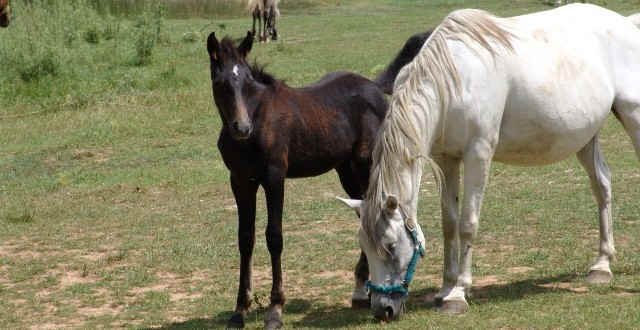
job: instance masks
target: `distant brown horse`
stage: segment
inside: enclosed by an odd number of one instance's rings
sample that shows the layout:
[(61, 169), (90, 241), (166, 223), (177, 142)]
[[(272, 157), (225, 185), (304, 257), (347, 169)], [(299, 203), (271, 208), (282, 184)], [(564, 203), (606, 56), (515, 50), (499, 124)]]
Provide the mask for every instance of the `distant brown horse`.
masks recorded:
[(0, 0), (0, 27), (8, 27), (8, 26), (10, 22), (10, 7), (9, 0)]
[[(271, 293), (271, 305), (265, 316), (265, 328), (278, 328), (282, 326), (282, 309), (285, 299), (282, 287), (281, 253), (283, 248), (282, 217), (285, 178), (313, 177), (336, 168), (342, 186), (350, 197), (361, 196), (367, 190), (373, 140), (388, 108), (382, 89), (390, 89), (399, 70), (415, 56), (428, 34), (419, 34), (412, 37), (394, 60), (375, 82), (354, 73), (344, 72), (331, 73), (312, 85), (302, 88), (292, 88), (272, 76), (255, 64), (251, 66), (245, 60), (253, 45), (253, 33), (249, 32), (238, 48), (226, 37), (219, 42), (214, 33), (209, 34), (207, 42), (214, 100), (223, 123), (218, 142), (218, 146), (225, 164), (229, 170), (231, 187), (236, 201), (239, 219), (238, 242), (241, 257), (239, 287), (235, 312), (227, 325), (232, 328), (243, 327), (246, 314), (251, 302), (251, 261), (255, 238), (256, 195), (258, 187), (262, 186), (266, 195), (268, 219), (266, 234), (267, 245), (271, 256), (273, 281)], [(366, 257), (362, 253), (355, 270), (356, 286), (352, 296), (352, 304), (357, 307), (370, 304), (364, 283), (368, 280), (369, 274)]]
[(258, 37), (259, 41), (266, 42), (269, 37), (273, 40), (277, 40), (278, 37), (276, 27), (276, 20), (280, 14), (277, 6), (279, 1), (280, 0), (248, 0), (248, 8), (253, 17), (253, 25), (252, 32), (255, 36), (256, 30), (256, 19), (258, 22), (258, 30), (259, 28)]

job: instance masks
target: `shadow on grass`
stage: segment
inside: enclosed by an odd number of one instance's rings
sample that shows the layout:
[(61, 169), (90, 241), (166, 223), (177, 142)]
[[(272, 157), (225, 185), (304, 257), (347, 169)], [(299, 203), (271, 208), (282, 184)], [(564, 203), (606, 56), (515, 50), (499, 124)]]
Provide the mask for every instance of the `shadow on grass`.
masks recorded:
[[(555, 292), (562, 292), (570, 294), (583, 294), (586, 293), (578, 289), (587, 283), (581, 283), (582, 276), (574, 274), (559, 274), (559, 275), (542, 278), (537, 278), (505, 283), (472, 287), (469, 302), (474, 305), (504, 301), (519, 300), (526, 296)], [(371, 324), (375, 322), (369, 310), (363, 309), (353, 309), (349, 307), (320, 305), (314, 308), (313, 301), (302, 299), (291, 299), (285, 305), (284, 314), (304, 314), (301, 320), (287, 322), (286, 326), (294, 328), (304, 327), (319, 328), (340, 328), (360, 325)], [(232, 313), (231, 311), (225, 311), (211, 318), (198, 318), (182, 322), (172, 323), (156, 329), (176, 330), (183, 329), (199, 329), (224, 328)], [(413, 291), (408, 302), (409, 309), (414, 311), (436, 309), (435, 296), (439, 288), (430, 287)], [(603, 293), (623, 293), (640, 294), (640, 289), (634, 289), (605, 285), (591, 286), (597, 294), (601, 289)], [(246, 322), (255, 322), (262, 323), (266, 309), (263, 305), (256, 308), (252, 308), (247, 315)]]
[[(362, 309), (354, 310), (349, 307), (339, 306), (327, 306), (323, 305), (316, 308), (312, 308), (313, 301), (302, 299), (291, 299), (285, 304), (284, 315), (299, 314), (305, 314), (301, 320), (286, 322), (285, 326), (296, 328), (303, 327), (326, 328), (331, 328), (346, 327), (365, 323), (372, 322), (372, 318), (368, 310)], [(169, 330), (192, 329), (216, 329), (225, 328), (228, 320), (232, 314), (232, 310), (222, 312), (211, 318), (198, 318), (185, 321), (167, 324), (155, 329)], [(262, 323), (266, 309), (263, 305), (255, 308), (251, 308), (244, 321), (248, 323), (255, 322)]]
[[(535, 278), (512, 282), (472, 287), (469, 299), (470, 304), (483, 304), (489, 302), (493, 303), (503, 301), (521, 300), (526, 296), (556, 292), (562, 292), (570, 294), (583, 294), (589, 292), (583, 290), (584, 286), (588, 286), (590, 292), (601, 293), (621, 293), (640, 294), (640, 289), (633, 289), (608, 285), (590, 285), (583, 281), (584, 277), (580, 275), (566, 273), (544, 278)], [(435, 296), (440, 288), (431, 287), (412, 292), (408, 305), (417, 310), (435, 308), (437, 305), (435, 301)]]

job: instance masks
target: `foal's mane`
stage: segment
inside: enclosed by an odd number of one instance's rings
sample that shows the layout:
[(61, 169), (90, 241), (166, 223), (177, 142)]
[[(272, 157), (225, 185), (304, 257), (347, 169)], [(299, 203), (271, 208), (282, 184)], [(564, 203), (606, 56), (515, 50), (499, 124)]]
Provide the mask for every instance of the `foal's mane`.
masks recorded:
[(251, 65), (247, 63), (243, 56), (240, 53), (232, 40), (228, 37), (224, 37), (220, 42), (220, 46), (223, 54), (234, 59), (235, 60), (242, 63), (247, 64), (251, 72), (252, 76), (256, 81), (268, 86), (272, 86), (276, 83), (276, 78), (265, 70), (266, 65), (261, 65), (254, 61)]
[[(401, 168), (411, 167), (415, 170), (421, 169), (425, 162), (429, 164), (433, 172), (438, 188), (443, 189), (442, 172), (438, 166), (430, 157), (430, 148), (436, 134), (432, 131), (424, 131), (419, 121), (428, 121), (426, 127), (437, 127), (436, 109), (440, 111), (440, 119), (443, 123), (451, 99), (459, 96), (461, 87), (460, 77), (453, 60), (447, 41), (458, 40), (474, 51), (485, 49), (494, 57), (499, 53), (496, 45), (513, 52), (513, 47), (510, 41), (512, 34), (506, 30), (506, 26), (494, 16), (481, 10), (468, 9), (455, 11), (448, 15), (427, 40), (419, 53), (412, 62), (405, 66), (398, 77), (388, 112), (377, 136), (372, 156), (373, 164), (370, 175), (370, 181), (366, 197), (366, 212), (362, 226), (371, 243), (381, 253), (387, 249), (380, 245), (376, 231), (383, 201), (384, 195), (390, 193), (396, 194), (405, 217), (411, 216), (406, 209), (406, 201), (410, 199), (408, 187), (399, 186), (402, 182), (397, 170)], [(405, 223), (409, 226), (414, 226), (416, 219)], [(428, 94), (429, 86), (433, 88), (434, 95)], [(416, 189), (420, 182), (413, 182)]]

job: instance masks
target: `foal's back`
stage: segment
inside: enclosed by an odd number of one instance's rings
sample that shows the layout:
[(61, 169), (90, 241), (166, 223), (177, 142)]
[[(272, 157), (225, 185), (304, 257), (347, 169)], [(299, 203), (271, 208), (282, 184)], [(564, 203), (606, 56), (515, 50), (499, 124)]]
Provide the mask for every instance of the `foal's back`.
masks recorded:
[(287, 177), (302, 177), (319, 175), (339, 166), (343, 163), (352, 161), (368, 163), (374, 138), (378, 128), (384, 117), (387, 107), (387, 102), (385, 96), (375, 83), (355, 73), (343, 72), (335, 72), (326, 76), (314, 84), (301, 88), (291, 88), (278, 81), (270, 94), (266, 95), (263, 107), (259, 113), (259, 135), (265, 149), (286, 149), (288, 168)]

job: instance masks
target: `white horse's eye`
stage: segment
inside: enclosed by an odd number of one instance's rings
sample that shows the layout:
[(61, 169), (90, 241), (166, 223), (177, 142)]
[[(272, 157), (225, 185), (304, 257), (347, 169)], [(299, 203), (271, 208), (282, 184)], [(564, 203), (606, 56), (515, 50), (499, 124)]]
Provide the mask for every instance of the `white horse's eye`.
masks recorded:
[(396, 248), (397, 244), (395, 243), (390, 244), (388, 246), (389, 252), (393, 253)]

